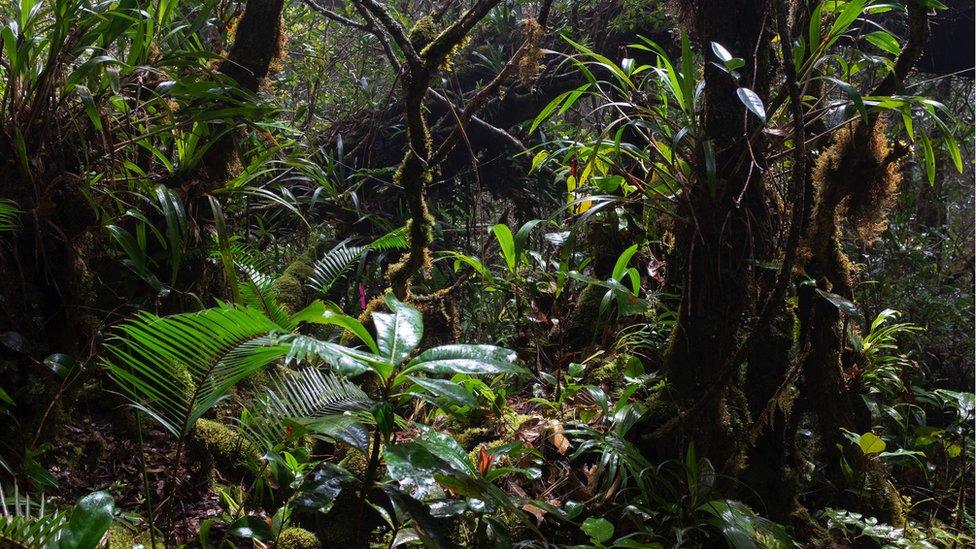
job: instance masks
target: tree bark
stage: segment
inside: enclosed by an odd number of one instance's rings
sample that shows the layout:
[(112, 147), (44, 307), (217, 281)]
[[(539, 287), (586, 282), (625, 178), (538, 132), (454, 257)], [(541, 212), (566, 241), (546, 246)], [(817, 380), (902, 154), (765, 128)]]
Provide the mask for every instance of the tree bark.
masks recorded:
[[(696, 178), (681, 212), (687, 223), (678, 235), (677, 248), (686, 260), (682, 296), (676, 324), (665, 359), (665, 368), (679, 415), (693, 408), (697, 411), (679, 426), (676, 438), (666, 445), (678, 452), (693, 442), (698, 454), (724, 464), (733, 445), (737, 412), (727, 405), (728, 378), (722, 370), (737, 353), (740, 342), (740, 328), (754, 311), (756, 286), (754, 259), (765, 258), (771, 248), (769, 241), (771, 219), (765, 194), (763, 147), (756, 116), (747, 112), (737, 95), (739, 85), (749, 87), (765, 101), (769, 88), (768, 71), (769, 0), (685, 2), (684, 6), (691, 31), (701, 52), (711, 51), (711, 41), (717, 42), (747, 61), (741, 72), (745, 81), (738, 85), (727, 73), (710, 64), (705, 64), (704, 113), (701, 119), (699, 159)], [(710, 174), (707, 166), (712, 164), (709, 149), (714, 151), (714, 174)], [(708, 394), (716, 395), (703, 404), (698, 401)]]

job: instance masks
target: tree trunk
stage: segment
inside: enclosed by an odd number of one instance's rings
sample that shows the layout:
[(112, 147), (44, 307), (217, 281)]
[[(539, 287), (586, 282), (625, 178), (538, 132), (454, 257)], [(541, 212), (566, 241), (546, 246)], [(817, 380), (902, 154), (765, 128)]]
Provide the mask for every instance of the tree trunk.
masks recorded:
[[(737, 95), (737, 84), (728, 74), (709, 63), (705, 65), (704, 110), (700, 131), (700, 153), (696, 178), (681, 212), (688, 223), (678, 233), (677, 251), (686, 259), (681, 303), (676, 324), (665, 359), (665, 367), (679, 414), (696, 410), (679, 425), (676, 439), (666, 444), (675, 452), (694, 442), (698, 454), (722, 464), (727, 460), (738, 412), (727, 406), (728, 377), (726, 368), (739, 368), (728, 363), (739, 346), (740, 329), (754, 308), (756, 281), (752, 259), (765, 257), (770, 250), (770, 216), (765, 194), (763, 144), (755, 130), (760, 120), (746, 110)], [(684, 4), (691, 31), (701, 52), (709, 52), (714, 40), (745, 60), (742, 85), (750, 88), (763, 99), (768, 91), (768, 0), (723, 1), (711, 0)], [(709, 173), (708, 165), (715, 165), (714, 175)]]
[[(248, 0), (236, 28), (235, 39), (226, 57), (219, 65), (218, 71), (233, 80), (242, 89), (255, 94), (274, 70), (274, 65), (281, 56), (284, 40), (282, 25), (282, 12), (285, 0)], [(224, 184), (229, 178), (234, 176), (239, 164), (236, 151), (237, 132), (227, 131), (228, 121), (218, 121), (210, 125), (210, 135), (217, 137), (183, 185), (189, 209), (199, 213), (206, 195)]]

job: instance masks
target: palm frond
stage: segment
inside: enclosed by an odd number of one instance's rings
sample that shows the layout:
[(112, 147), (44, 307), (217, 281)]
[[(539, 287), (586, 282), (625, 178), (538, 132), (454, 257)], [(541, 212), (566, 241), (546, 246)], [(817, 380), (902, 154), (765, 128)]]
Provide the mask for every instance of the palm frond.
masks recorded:
[(369, 408), (372, 402), (368, 395), (355, 384), (332, 373), (327, 374), (316, 368), (305, 368), (296, 372), (274, 378), (274, 387), (268, 390), (268, 411), (278, 417), (285, 418), (312, 418), (330, 414), (363, 411)]
[(320, 293), (325, 293), (351, 268), (353, 264), (368, 252), (374, 250), (386, 251), (396, 249), (405, 249), (407, 245), (405, 234), (405, 228), (400, 228), (378, 238), (371, 243), (363, 246), (347, 246), (342, 243), (331, 250), (315, 263), (313, 273), (308, 284)]
[(355, 246), (349, 247), (342, 245), (327, 252), (323, 257), (316, 261), (313, 274), (310, 278), (309, 285), (320, 293), (325, 293), (334, 285), (337, 280), (351, 268), (353, 264), (370, 249), (366, 246)]
[(60, 512), (47, 513), (45, 509), (45, 499), (42, 495), (39, 503), (32, 503), (29, 496), (21, 497), (18, 487), (14, 483), (14, 495), (9, 501), (5, 496), (2, 486), (0, 486), (0, 547), (30, 548), (47, 546), (60, 539), (64, 527), (67, 521), (67, 514)]
[(237, 267), (244, 275), (240, 282), (240, 293), (245, 305), (259, 310), (283, 329), (289, 331), (295, 326), (290, 322), (288, 313), (283, 306), (277, 301), (274, 289), (274, 277), (261, 272), (258, 268), (247, 263), (237, 262)]
[(108, 347), (104, 364), (124, 392), (138, 407), (161, 423), (169, 431), (180, 438), (186, 436), (200, 417), (227, 394), (232, 386), (267, 364), (281, 357), (288, 350), (277, 344), (282, 328), (259, 311), (251, 308), (238, 308), (225, 305), (200, 312), (161, 317), (144, 312), (119, 327), (119, 334)]
[(406, 227), (401, 227), (386, 234), (378, 238), (368, 245), (369, 249), (374, 250), (386, 251), (396, 249), (406, 249), (408, 245), (406, 238)]
[(331, 373), (325, 373), (313, 367), (273, 377), (272, 387), (248, 410), (241, 416), (240, 431), (252, 442), (268, 453), (274, 454), (273, 449), (287, 437), (289, 424), (296, 423), (305, 425), (321, 436), (352, 429), (363, 420), (363, 414), (373, 403), (366, 393), (356, 385)]
[(19, 217), (22, 212), (13, 201), (0, 200), (0, 233), (5, 232), (12, 232), (20, 227)]

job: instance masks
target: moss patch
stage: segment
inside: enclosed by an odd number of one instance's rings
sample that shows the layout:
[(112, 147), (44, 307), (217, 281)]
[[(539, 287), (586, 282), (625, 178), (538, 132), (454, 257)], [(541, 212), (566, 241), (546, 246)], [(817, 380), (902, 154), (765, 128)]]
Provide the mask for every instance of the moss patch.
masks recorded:
[(302, 257), (291, 263), (275, 281), (273, 287), (277, 301), (286, 307), (289, 311), (294, 312), (301, 310), (312, 300), (312, 294), (306, 283), (314, 273), (314, 267), (308, 258)]
[(253, 466), (259, 461), (260, 453), (252, 443), (241, 436), (235, 429), (215, 421), (204, 419), (198, 420), (190, 441), (189, 451), (199, 458), (206, 469), (216, 468), (226, 478), (235, 482), (253, 480), (254, 476)]
[(315, 549), (323, 547), (316, 536), (311, 532), (302, 528), (293, 527), (283, 530), (277, 540), (276, 547), (279, 549)]
[(109, 528), (108, 533), (108, 549), (131, 549), (135, 543), (134, 534), (129, 528), (121, 524), (113, 522)]
[(494, 432), (484, 427), (473, 427), (456, 434), (455, 439), (464, 449), (469, 451), (474, 449), (479, 443), (486, 442), (496, 437)]

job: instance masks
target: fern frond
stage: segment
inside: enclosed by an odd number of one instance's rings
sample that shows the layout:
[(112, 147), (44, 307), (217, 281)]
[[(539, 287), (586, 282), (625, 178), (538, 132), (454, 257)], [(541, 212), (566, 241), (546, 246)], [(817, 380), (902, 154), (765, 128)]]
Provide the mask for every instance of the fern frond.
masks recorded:
[(308, 284), (318, 292), (325, 293), (351, 268), (353, 264), (369, 251), (386, 251), (396, 249), (405, 249), (407, 245), (405, 228), (399, 228), (378, 238), (369, 244), (362, 246), (348, 246), (341, 244), (331, 250), (315, 263), (314, 272)]

